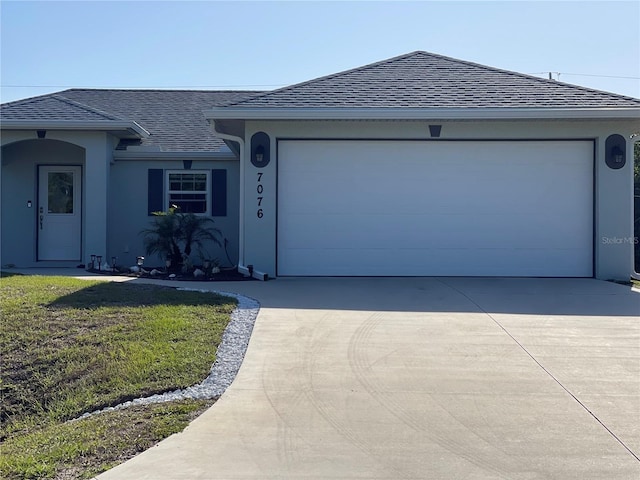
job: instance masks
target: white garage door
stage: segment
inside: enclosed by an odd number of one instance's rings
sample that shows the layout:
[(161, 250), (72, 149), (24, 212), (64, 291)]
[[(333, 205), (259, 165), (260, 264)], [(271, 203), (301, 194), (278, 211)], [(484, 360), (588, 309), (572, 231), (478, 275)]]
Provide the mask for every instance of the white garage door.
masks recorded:
[(532, 276), (592, 277), (593, 209), (593, 143), (586, 141), (292, 141), (278, 142), (278, 206), (277, 275), (288, 276)]

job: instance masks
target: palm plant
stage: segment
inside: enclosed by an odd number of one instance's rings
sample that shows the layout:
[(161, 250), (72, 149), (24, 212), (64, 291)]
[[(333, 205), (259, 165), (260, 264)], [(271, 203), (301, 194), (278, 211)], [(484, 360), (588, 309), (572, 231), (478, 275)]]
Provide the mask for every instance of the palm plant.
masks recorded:
[(144, 229), (140, 232), (144, 237), (144, 244), (147, 255), (157, 254), (169, 261), (172, 270), (180, 270), (184, 264), (184, 260), (190, 256), (194, 247), (201, 253), (205, 248), (206, 243), (211, 242), (221, 247), (220, 239), (222, 235), (219, 229), (213, 227), (214, 221), (210, 217), (200, 216), (190, 213), (180, 213), (177, 208), (172, 207), (166, 212), (153, 212), (154, 217), (149, 228)]

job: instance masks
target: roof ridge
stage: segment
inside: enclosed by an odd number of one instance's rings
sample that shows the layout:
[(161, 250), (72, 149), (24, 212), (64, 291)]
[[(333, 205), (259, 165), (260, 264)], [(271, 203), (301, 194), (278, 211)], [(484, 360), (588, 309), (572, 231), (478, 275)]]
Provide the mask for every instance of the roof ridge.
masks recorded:
[(68, 98), (57, 93), (50, 96), (55, 99), (66, 103), (72, 106), (83, 109), (90, 112), (104, 117), (109, 120), (114, 121), (128, 121), (128, 120), (109, 113), (82, 103)]
[(598, 94), (607, 96), (611, 98), (627, 100), (640, 103), (640, 99), (625, 95), (591, 88), (555, 80), (546, 79), (514, 71), (481, 64), (421, 50), (411, 52), (340, 72), (334, 73), (262, 93), (253, 97), (219, 106), (224, 107), (236, 106), (240, 107), (260, 99), (302, 87), (310, 84), (351, 74), (355, 72), (360, 72), (383, 65), (387, 65), (402, 60), (413, 57), (428, 57), (449, 62), (460, 65), (470, 66), (474, 68), (478, 68), (488, 72), (499, 73), (551, 86), (571, 88), (580, 91)]
[(634, 100), (640, 102), (639, 98), (629, 96), (612, 92), (592, 88), (551, 79), (542, 78), (532, 75), (482, 64), (466, 60), (459, 59), (429, 52), (423, 51), (412, 52), (415, 53), (420, 53), (425, 55), (475, 67), (490, 71), (503, 73), (540, 82), (550, 85), (559, 85), (577, 89), (589, 92), (605, 94), (628, 100)]
[(62, 92), (57, 92), (30, 97), (25, 99), (21, 99), (1, 104), (3, 108), (19, 105), (26, 105), (44, 100), (51, 99), (59, 101), (71, 106), (102, 116), (111, 121), (127, 121), (125, 119), (76, 101), (70, 99), (61, 95), (64, 91)]
[(45, 99), (46, 98), (51, 98), (60, 93), (61, 92), (52, 92), (54, 93), (49, 93), (21, 99), (14, 100), (5, 103), (1, 103), (2, 107), (8, 106), (12, 106), (20, 104), (26, 104)]
[[(269, 93), (264, 90), (204, 90), (182, 89), (152, 89), (118, 88), (71, 88), (63, 90), (10, 101), (6, 102), (0, 104), (3, 107), (28, 104), (37, 101), (49, 98), (61, 99), (63, 98), (67, 101), (76, 103), (79, 107), (92, 109), (93, 107), (71, 99), (64, 95), (68, 92), (132, 92), (136, 93), (145, 92), (169, 92), (200, 93), (223, 94), (258, 94)], [(109, 113), (95, 109), (95, 113), (111, 116)]]
[(57, 94), (63, 94), (67, 92), (144, 92), (162, 92), (209, 93), (265, 93), (265, 90), (224, 89), (222, 90), (216, 89), (184, 89), (162, 88), (72, 88), (54, 93)]
[(353, 68), (347, 70), (326, 75), (301, 82), (265, 92), (248, 99), (244, 99), (240, 101), (230, 103), (223, 106), (241, 106), (241, 104), (248, 101), (262, 98), (269, 95), (286, 91), (291, 89), (300, 87), (315, 82), (333, 78), (352, 73), (357, 71), (361, 71), (381, 65), (389, 63), (412, 56), (418, 53), (426, 53), (428, 52), (415, 51), (409, 53), (357, 67)]

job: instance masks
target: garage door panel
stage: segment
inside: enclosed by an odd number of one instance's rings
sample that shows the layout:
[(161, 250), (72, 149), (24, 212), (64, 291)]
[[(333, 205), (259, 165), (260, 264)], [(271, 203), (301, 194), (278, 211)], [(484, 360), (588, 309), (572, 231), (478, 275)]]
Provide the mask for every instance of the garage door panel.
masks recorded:
[(278, 174), (278, 275), (415, 275), (592, 276), (592, 183), (593, 167), (592, 142), (427, 142), (288, 141), (279, 143)]
[[(423, 248), (462, 248), (466, 249), (513, 248), (541, 249), (542, 244), (546, 250), (566, 248), (565, 237), (573, 233), (570, 226), (560, 218), (553, 224), (549, 218), (531, 218), (529, 228), (510, 229), (505, 227), (510, 222), (521, 221), (520, 215), (487, 215), (474, 217), (443, 215), (386, 215), (372, 216), (328, 215), (314, 216), (300, 215), (292, 222), (291, 233), (278, 240), (281, 248), (311, 249), (336, 248), (346, 245), (356, 245), (360, 248), (399, 249), (414, 248), (419, 245)], [(331, 237), (317, 235), (316, 229), (318, 224), (332, 225), (333, 231)], [(380, 229), (380, 223), (384, 224), (386, 228)], [(545, 224), (547, 228), (537, 228)], [(583, 235), (591, 235), (586, 230)], [(371, 234), (376, 229), (376, 235)]]
[[(426, 270), (430, 276), (522, 276), (522, 271), (526, 270), (529, 276), (554, 277), (591, 276), (590, 268), (575, 260), (567, 262), (566, 258), (574, 252), (555, 251), (551, 252), (532, 249), (516, 249), (506, 252), (502, 249), (448, 249), (436, 250), (402, 249), (394, 250), (391, 258), (387, 249), (308, 249), (292, 250), (285, 260), (279, 262), (280, 269), (295, 270), (297, 276), (424, 276)], [(328, 265), (319, 274), (318, 263)], [(496, 255), (500, 255), (502, 262), (495, 262)], [(357, 265), (357, 273), (353, 272)]]
[[(347, 213), (368, 214), (431, 213), (467, 214), (472, 206), (474, 212), (491, 214), (504, 213), (530, 214), (542, 211), (553, 212), (575, 212), (584, 200), (580, 197), (566, 197), (561, 204), (555, 201), (567, 188), (566, 184), (558, 180), (548, 180), (524, 177), (507, 186), (495, 183), (495, 179), (491, 178), (452, 182), (445, 186), (446, 180), (433, 183), (423, 182), (418, 189), (411, 187), (409, 182), (400, 182), (396, 179), (392, 186), (387, 182), (373, 186), (374, 180), (362, 187), (357, 188), (352, 184), (339, 180), (300, 181), (291, 176), (280, 179), (280, 183), (294, 183), (280, 188), (280, 198), (297, 198), (295, 202), (286, 206), (288, 211), (294, 214)], [(531, 181), (533, 185), (527, 185), (526, 181)]]

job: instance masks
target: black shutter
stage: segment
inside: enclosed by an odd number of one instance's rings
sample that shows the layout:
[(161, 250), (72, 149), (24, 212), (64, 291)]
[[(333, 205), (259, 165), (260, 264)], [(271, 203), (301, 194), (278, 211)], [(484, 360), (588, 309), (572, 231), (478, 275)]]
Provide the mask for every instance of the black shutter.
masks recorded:
[(160, 211), (164, 210), (164, 169), (148, 169), (148, 215), (152, 215), (152, 212)]
[(211, 171), (212, 183), (212, 190), (211, 195), (212, 201), (211, 216), (227, 216), (227, 173), (226, 169), (215, 169)]

